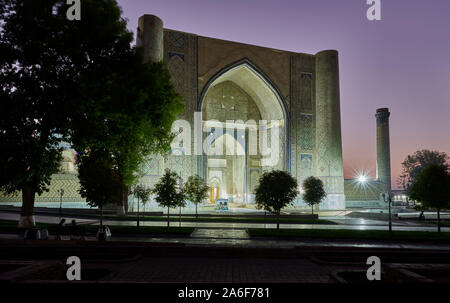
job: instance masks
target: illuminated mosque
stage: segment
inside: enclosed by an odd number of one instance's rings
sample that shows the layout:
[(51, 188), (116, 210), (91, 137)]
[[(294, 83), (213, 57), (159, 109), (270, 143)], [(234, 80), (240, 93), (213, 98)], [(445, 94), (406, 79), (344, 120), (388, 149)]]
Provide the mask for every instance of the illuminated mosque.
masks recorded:
[[(137, 34), (137, 45), (143, 46), (146, 60), (154, 62), (164, 60), (171, 74), (175, 88), (184, 98), (185, 111), (172, 128), (178, 135), (168, 155), (151, 157), (146, 161), (141, 182), (152, 186), (162, 175), (167, 167), (179, 173), (185, 181), (191, 175), (197, 174), (205, 179), (210, 187), (209, 203), (214, 204), (215, 199), (228, 199), (229, 203), (241, 207), (250, 207), (254, 202), (253, 190), (263, 172), (275, 169), (287, 171), (298, 180), (299, 186), (309, 176), (319, 177), (324, 183), (328, 197), (319, 205), (320, 210), (343, 210), (350, 207), (374, 207), (382, 205), (381, 193), (390, 191), (389, 111), (385, 108), (376, 110), (377, 140), (377, 179), (369, 180), (365, 189), (353, 180), (344, 180), (342, 149), (338, 51), (326, 50), (313, 54), (286, 51), (211, 38), (164, 28), (162, 20), (155, 15), (145, 15), (139, 18)], [(56, 191), (62, 186), (66, 190), (65, 201), (80, 202), (84, 201), (77, 193), (78, 182), (70, 151), (64, 151), (63, 173), (55, 175), (50, 192), (36, 198), (37, 206), (44, 201), (59, 201)], [(292, 207), (300, 209), (307, 208), (300, 195)], [(0, 197), (0, 202), (5, 202), (8, 198)]]

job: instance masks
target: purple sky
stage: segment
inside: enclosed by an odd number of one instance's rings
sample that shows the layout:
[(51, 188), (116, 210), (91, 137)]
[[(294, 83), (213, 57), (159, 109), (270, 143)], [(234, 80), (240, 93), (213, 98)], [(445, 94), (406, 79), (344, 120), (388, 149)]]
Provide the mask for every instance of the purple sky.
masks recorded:
[(382, 20), (370, 22), (366, 18), (367, 0), (268, 0), (117, 0), (129, 22), (128, 27), (135, 33), (138, 17), (144, 14), (155, 14), (164, 21), (164, 27), (211, 37), (297, 52), (314, 53), (326, 49), (337, 49), (340, 54), (341, 108), (344, 166), (346, 179), (353, 177), (353, 170), (369, 170), (374, 177), (376, 161), (375, 130), (375, 109), (389, 106), (391, 113), (391, 161), (393, 187), (401, 170), (401, 163), (406, 156), (419, 149), (433, 149), (450, 153), (450, 0), (382, 0)]

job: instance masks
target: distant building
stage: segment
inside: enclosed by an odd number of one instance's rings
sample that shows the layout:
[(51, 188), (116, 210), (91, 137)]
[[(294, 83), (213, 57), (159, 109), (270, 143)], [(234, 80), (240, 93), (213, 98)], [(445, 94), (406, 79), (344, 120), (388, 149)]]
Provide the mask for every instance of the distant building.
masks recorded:
[(404, 190), (392, 190), (391, 192), (392, 196), (392, 200), (397, 202), (401, 202), (410, 203), (409, 198), (406, 191)]

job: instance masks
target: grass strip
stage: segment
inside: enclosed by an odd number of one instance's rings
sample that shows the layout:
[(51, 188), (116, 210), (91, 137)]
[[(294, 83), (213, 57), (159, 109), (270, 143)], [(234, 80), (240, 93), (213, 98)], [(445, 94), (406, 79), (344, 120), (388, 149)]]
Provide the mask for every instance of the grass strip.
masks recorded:
[[(194, 231), (195, 227), (170, 227), (170, 231), (167, 231), (167, 227), (163, 226), (141, 226), (139, 227), (135, 226), (107, 225), (110, 229), (112, 234), (142, 234), (165, 235), (190, 235)], [(16, 232), (20, 231), (17, 226), (19, 221), (7, 220), (0, 220), (0, 232)], [(57, 224), (45, 223), (36, 223), (36, 227), (42, 229), (46, 228), (51, 233), (56, 231)], [(87, 233), (96, 233), (99, 227), (95, 225), (78, 225), (84, 227)], [(65, 227), (68, 228), (68, 225)]]
[(265, 229), (251, 228), (248, 229), (250, 236), (254, 238), (263, 237), (267, 237), (284, 239), (295, 238), (312, 238), (335, 239), (354, 239), (377, 240), (413, 240), (422, 241), (426, 240), (441, 241), (450, 241), (450, 232), (440, 232), (442, 233), (423, 231), (394, 231), (362, 230), (324, 229)]
[[(276, 223), (277, 219), (273, 217), (267, 218), (241, 217), (201, 217), (197, 218), (193, 217), (182, 217), (181, 220), (183, 222), (216, 222), (245, 223)], [(319, 224), (338, 225), (338, 223), (331, 221), (323, 219), (316, 219), (286, 218), (280, 218), (280, 223), (299, 224)], [(131, 221), (137, 221), (137, 216), (108, 216), (104, 218), (110, 220)], [(144, 217), (140, 217), (140, 221), (161, 221), (166, 222), (167, 220), (166, 216), (157, 217), (159, 216), (146, 216)], [(171, 216), (171, 221), (175, 222), (179, 222), (179, 217), (175, 215)]]

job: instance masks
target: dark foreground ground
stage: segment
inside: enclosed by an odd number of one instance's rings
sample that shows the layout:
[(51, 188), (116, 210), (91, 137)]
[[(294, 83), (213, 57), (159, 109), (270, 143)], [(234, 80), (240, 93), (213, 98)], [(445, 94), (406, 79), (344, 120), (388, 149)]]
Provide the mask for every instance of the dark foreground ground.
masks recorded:
[[(67, 281), (66, 274), (67, 268), (66, 261), (69, 256), (78, 256), (81, 261), (81, 280), (101, 283), (122, 282), (171, 282), (192, 283), (201, 282), (228, 283), (406, 283), (427, 282), (450, 283), (450, 250), (405, 249), (354, 247), (340, 247), (338, 243), (327, 247), (307, 246), (288, 248), (218, 247), (210, 246), (186, 246), (182, 243), (112, 242), (101, 243), (93, 241), (31, 241), (4, 239), (0, 241), (0, 284), (39, 282), (52, 283), (75, 283)], [(381, 260), (381, 282), (367, 281), (366, 272), (369, 267), (366, 263), (368, 256), (378, 256)]]

